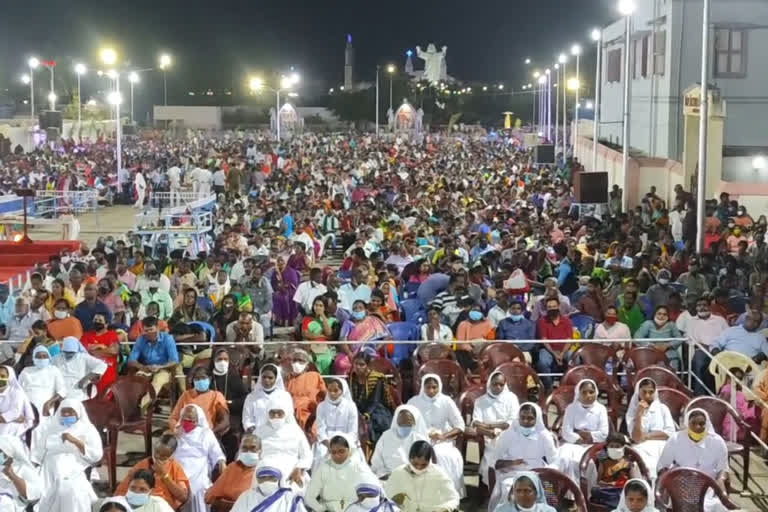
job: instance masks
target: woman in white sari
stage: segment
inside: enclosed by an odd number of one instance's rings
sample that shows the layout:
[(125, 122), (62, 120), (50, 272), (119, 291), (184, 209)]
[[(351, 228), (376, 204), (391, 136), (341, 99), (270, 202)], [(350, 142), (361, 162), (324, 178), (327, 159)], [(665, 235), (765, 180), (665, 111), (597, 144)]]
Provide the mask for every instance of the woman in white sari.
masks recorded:
[(303, 495), (309, 482), (308, 470), (312, 467), (312, 452), (305, 434), (295, 421), (293, 410), (286, 407), (285, 400), (278, 396), (273, 396), (266, 405), (266, 411), (267, 421), (257, 428), (254, 433), (262, 442), (261, 460), (266, 464), (277, 465), (272, 461), (277, 460), (285, 466), (280, 469), (296, 491)]
[(418, 408), (422, 415), (426, 424), (429, 437), (434, 447), (438, 465), (443, 469), (453, 481), (457, 491), (462, 498), (466, 495), (463, 475), (464, 463), (462, 455), (455, 446), (454, 441), (457, 436), (463, 433), (466, 427), (463, 419), (454, 400), (442, 393), (442, 383), (440, 377), (435, 374), (427, 374), (422, 377), (420, 393), (409, 400), (408, 404)]
[(649, 378), (644, 378), (637, 383), (626, 414), (627, 429), (634, 444), (633, 448), (641, 455), (650, 475), (654, 480), (657, 473), (657, 464), (668, 438), (675, 433), (675, 425), (668, 407), (659, 401), (656, 382)]
[(282, 376), (279, 368), (275, 365), (270, 363), (262, 366), (258, 379), (252, 391), (246, 396), (243, 408), (243, 414), (242, 419), (244, 432), (252, 432), (263, 424), (267, 422), (268, 417), (267, 404), (270, 400), (277, 398), (283, 400), (285, 405), (288, 410), (293, 411), (293, 398), (285, 389)]
[(623, 489), (618, 507), (612, 512), (660, 512), (654, 506), (655, 497), (649, 484), (643, 479), (636, 478), (628, 480)]
[[(713, 479), (725, 490), (725, 481), (728, 469), (728, 450), (725, 442), (714, 430), (707, 412), (702, 409), (695, 408), (686, 412), (683, 428), (671, 436), (665, 445), (658, 463), (659, 471), (676, 467), (687, 467), (694, 468), (708, 475)], [(718, 512), (727, 510), (716, 496), (713, 490), (709, 489), (705, 495), (704, 512)]]
[(190, 404), (183, 409), (180, 423), (177, 429), (178, 445), (174, 457), (181, 465), (189, 480), (190, 486), (190, 496), (182, 510), (186, 512), (202, 512), (209, 511), (204, 499), (206, 490), (212, 485), (211, 475), (215, 467), (219, 466), (219, 472), (223, 471), (226, 458), (218, 442), (209, 425), (204, 412), (198, 405)]
[(607, 439), (609, 432), (609, 419), (606, 407), (597, 401), (598, 391), (596, 383), (590, 379), (580, 380), (574, 390), (574, 401), (566, 407), (563, 419), (561, 437), (564, 442), (559, 448), (558, 453), (559, 470), (568, 475), (578, 486), (580, 479), (579, 464), (584, 453), (595, 443), (602, 443)]
[(375, 475), (380, 478), (388, 476), (395, 468), (408, 463), (410, 446), (417, 440), (428, 440), (427, 429), (421, 414), (417, 408), (411, 405), (401, 405), (395, 409), (390, 428), (383, 433), (376, 444), (371, 461), (371, 468)]
[(357, 455), (356, 438), (344, 433), (340, 433), (333, 436), (330, 441), (330, 456), (315, 467), (305, 498), (307, 505), (316, 512), (342, 512), (351, 504), (357, 501), (356, 487), (361, 483), (373, 481), (375, 477), (366, 463)]
[(519, 402), (515, 394), (508, 389), (504, 374), (496, 370), (489, 376), (486, 387), (486, 393), (475, 402), (472, 418), (472, 427), (484, 436), (484, 454), (480, 464), (480, 474), (484, 483), (488, 486), (488, 464), (494, 457), (494, 452), (499, 436), (516, 421), (519, 408)]
[(251, 489), (241, 494), (230, 512), (306, 512), (306, 508), (300, 495), (295, 493), (280, 467), (264, 464), (258, 468), (254, 474)]
[(24, 368), (21, 372), (18, 380), (19, 384), (37, 410), (39, 417), (39, 423), (32, 433), (31, 449), (34, 451), (35, 446), (41, 441), (40, 436), (48, 422), (52, 421), (53, 417), (51, 413), (55, 404), (66, 396), (66, 386), (60, 370), (52, 364), (52, 360), (48, 349), (43, 345), (37, 345), (33, 351), (33, 366)]
[(0, 435), (0, 485), (0, 510), (7, 512), (22, 512), (26, 510), (27, 503), (36, 501), (41, 497), (42, 483), (38, 471), (32, 464), (28, 457), (26, 448), (17, 436)]
[(10, 366), (0, 366), (0, 417), (2, 421), (0, 424), (0, 435), (10, 435), (20, 437), (29, 429), (33, 427), (34, 423), (34, 412), (28, 397), (18, 382), (15, 372)]
[(497, 442), (493, 460), (489, 460), (489, 465), (495, 469), (496, 482), (489, 501), (488, 511), (493, 511), (499, 503), (503, 501), (502, 483), (505, 479), (516, 477), (519, 472), (546, 467), (557, 467), (557, 450), (554, 436), (545, 428), (542, 412), (538, 405), (530, 402), (526, 402), (520, 406), (517, 423), (502, 433)]
[(330, 439), (338, 434), (346, 434), (355, 442), (354, 451), (355, 457), (362, 459), (359, 448), (358, 429), (358, 409), (351, 396), (348, 385), (345, 379), (337, 378), (329, 378), (326, 384), (327, 393), (325, 398), (316, 408), (317, 441), (313, 448), (313, 469), (323, 462), (328, 453)]
[(101, 438), (96, 428), (91, 422), (80, 400), (66, 399), (61, 402), (53, 420), (45, 427), (41, 439), (45, 440), (37, 445), (32, 455), (32, 460), (40, 463), (43, 480), (43, 488), (42, 497), (38, 505), (38, 510), (43, 511), (89, 512), (97, 497), (85, 474), (85, 470), (99, 462), (104, 454)]

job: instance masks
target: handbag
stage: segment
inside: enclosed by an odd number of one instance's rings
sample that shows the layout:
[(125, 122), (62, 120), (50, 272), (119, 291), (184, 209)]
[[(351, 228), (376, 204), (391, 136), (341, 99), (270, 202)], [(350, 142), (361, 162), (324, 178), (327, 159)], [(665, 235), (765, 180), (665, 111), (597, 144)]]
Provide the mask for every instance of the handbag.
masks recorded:
[(379, 380), (377, 384), (368, 407), (364, 414), (369, 428), (371, 442), (375, 445), (382, 433), (390, 428), (392, 422), (393, 414), (383, 403), (383, 380)]

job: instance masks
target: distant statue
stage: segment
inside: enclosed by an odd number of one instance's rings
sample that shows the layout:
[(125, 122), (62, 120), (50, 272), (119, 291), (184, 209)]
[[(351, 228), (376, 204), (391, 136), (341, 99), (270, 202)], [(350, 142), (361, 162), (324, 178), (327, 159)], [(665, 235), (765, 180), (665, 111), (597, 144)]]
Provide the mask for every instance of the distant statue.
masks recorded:
[(434, 84), (447, 79), (447, 68), (445, 61), (447, 50), (447, 46), (442, 46), (442, 51), (438, 52), (434, 44), (430, 43), (426, 52), (422, 51), (420, 46), (416, 46), (417, 56), (421, 59), (425, 61), (425, 65), (424, 78)]

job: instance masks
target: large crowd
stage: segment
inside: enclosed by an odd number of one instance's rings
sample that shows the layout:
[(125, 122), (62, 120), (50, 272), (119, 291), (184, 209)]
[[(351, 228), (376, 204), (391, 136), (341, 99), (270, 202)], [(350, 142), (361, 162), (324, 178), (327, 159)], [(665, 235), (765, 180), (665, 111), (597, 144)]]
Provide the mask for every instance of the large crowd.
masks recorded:
[[(0, 347), (0, 511), (90, 512), (94, 504), (102, 512), (304, 512), (443, 512), (487, 502), (489, 512), (570, 510), (585, 501), (606, 511), (656, 511), (654, 491), (666, 472), (683, 467), (712, 483), (703, 505), (706, 511), (725, 510), (730, 481), (726, 440), (744, 442), (753, 433), (768, 441), (768, 417), (755, 399), (768, 400), (768, 379), (759, 369), (768, 352), (766, 217), (755, 220), (727, 194), (707, 203), (704, 253), (694, 251), (696, 206), (691, 193), (678, 185), (668, 202), (651, 188), (638, 206), (622, 211), (622, 190), (614, 186), (606, 208), (593, 212), (578, 205), (570, 185), (581, 164), (561, 155), (556, 164), (538, 165), (512, 134), (387, 136), (353, 133), (295, 136), (278, 145), (261, 132), (136, 139), (124, 143), (124, 169), (116, 175), (111, 140), (80, 144), (74, 142), (1, 156), (2, 193), (20, 186), (61, 190), (97, 189), (106, 202), (151, 208), (156, 192), (170, 192), (171, 207), (184, 204), (177, 193), (189, 189), (203, 198), (215, 193), (214, 222), (206, 243), (169, 250), (130, 232), (51, 257), (48, 264), (38, 266), (21, 289), (0, 288), (0, 321), (6, 341)], [(92, 483), (95, 466), (114, 466), (114, 422), (138, 426), (152, 412), (168, 418), (160, 432), (147, 432), (147, 457), (135, 464), (121, 482), (108, 482), (107, 500), (98, 499)], [(736, 405), (735, 414), (710, 418), (712, 394)], [(468, 496), (464, 477), (475, 472), (481, 476), (477, 496)], [(468, 466), (467, 445), (479, 447), (479, 468)], [(732, 381), (713, 357), (753, 386)]]

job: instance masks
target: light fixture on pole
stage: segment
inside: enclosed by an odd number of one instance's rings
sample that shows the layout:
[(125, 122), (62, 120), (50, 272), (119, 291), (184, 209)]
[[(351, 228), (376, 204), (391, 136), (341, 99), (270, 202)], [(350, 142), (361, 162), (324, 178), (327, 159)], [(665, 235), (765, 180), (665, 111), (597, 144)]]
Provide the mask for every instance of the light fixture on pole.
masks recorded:
[(392, 113), (393, 111), (393, 75), (396, 70), (395, 66), (391, 64), (387, 65), (387, 73), (389, 74), (390, 88), (389, 94), (390, 98), (390, 104), (389, 109)]
[(86, 73), (87, 70), (85, 65), (81, 63), (77, 63), (74, 67), (74, 70), (77, 76), (78, 105), (78, 124), (82, 123), (81, 122), (81, 107), (82, 103), (81, 92), (81, 76)]
[(530, 65), (531, 64), (531, 60), (530, 58), (526, 58), (524, 62), (526, 65)]
[(596, 28), (591, 33), (592, 40), (595, 41), (597, 49), (596, 64), (595, 92), (594, 105), (593, 130), (593, 145), (592, 172), (597, 172), (597, 148), (599, 136), (600, 114), (601, 71), (602, 69), (602, 34), (601, 30)]
[(135, 123), (134, 122), (134, 85), (140, 81), (138, 73), (134, 72), (131, 72), (128, 77), (130, 85), (130, 116), (131, 124)]
[(631, 17), (636, 7), (633, 0), (620, 0), (618, 6), (619, 11), (625, 18), (625, 37), (624, 60), (623, 78), (624, 82), (623, 101), (623, 132), (622, 136), (623, 152), (623, 179), (622, 202), (622, 211), (627, 212), (629, 207), (628, 188), (629, 181), (628, 172), (629, 149), (630, 145), (630, 88), (631, 84), (630, 77), (630, 62), (629, 55), (631, 43)]
[(161, 54), (159, 58), (159, 66), (163, 73), (164, 99), (164, 105), (167, 106), (167, 70), (170, 66), (172, 62), (170, 55), (166, 54)]
[[(280, 95), (281, 91), (288, 91), (300, 81), (300, 76), (296, 73), (292, 73), (291, 76), (281, 76), (279, 87), (273, 88), (266, 86), (261, 78), (255, 77), (250, 78), (249, 83), (249, 87), (252, 92), (257, 93), (266, 88), (276, 93), (276, 109), (275, 113), (276, 119), (276, 132), (278, 143), (280, 140), (281, 135), (280, 108)], [(289, 93), (289, 97), (293, 94)]]
[(29, 77), (30, 91), (31, 117), (31, 119), (34, 119), (35, 115), (34, 86), (34, 71), (39, 65), (39, 60), (35, 57), (33, 57), (28, 60), (28, 65), (30, 69)]
[(696, 249), (700, 254), (704, 249), (704, 226), (705, 210), (704, 206), (706, 194), (706, 180), (708, 168), (708, 147), (709, 95), (708, 90), (709, 44), (710, 0), (704, 0), (702, 15), (703, 20), (702, 25), (701, 81), (700, 104), (699, 145), (698, 158), (699, 162), (697, 180), (697, 226)]
[[(115, 87), (114, 91), (108, 95), (108, 101), (115, 106), (116, 122), (116, 158), (118, 182), (118, 189), (121, 189), (122, 185), (121, 179), (122, 175), (122, 130), (120, 118), (120, 105), (122, 102), (122, 97), (120, 93), (120, 86), (119, 73), (114, 70), (109, 70), (107, 75), (114, 79)], [(114, 66), (117, 62), (117, 54), (112, 48), (105, 48), (100, 51), (100, 57), (103, 63), (109, 66)]]
[[(574, 149), (578, 136), (579, 119), (580, 101), (580, 92), (577, 87), (575, 95), (575, 107), (573, 137)], [(571, 47), (571, 54), (576, 57), (576, 78), (580, 86), (580, 58), (582, 51), (580, 45), (576, 44)], [(574, 157), (575, 155), (575, 148), (574, 150)]]
[(565, 83), (567, 76), (567, 57), (564, 53), (559, 55), (558, 62), (562, 67), (562, 79), (560, 88), (562, 88), (563, 94), (563, 131), (562, 135), (563, 151), (564, 159), (567, 152), (567, 94), (566, 96), (567, 88)]

